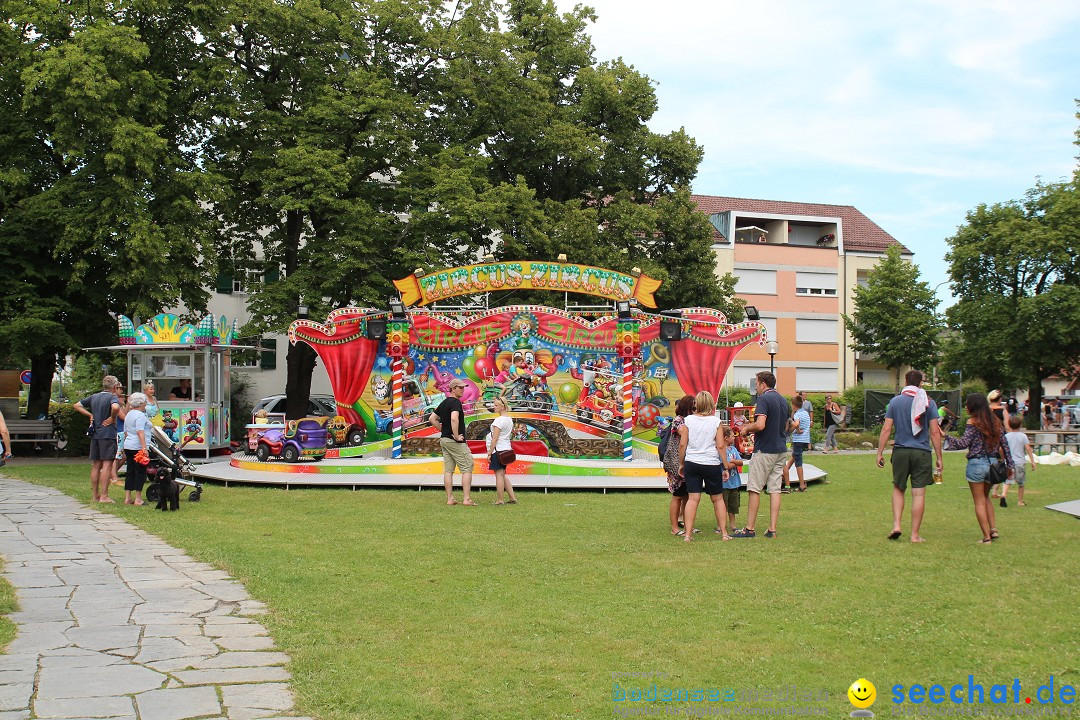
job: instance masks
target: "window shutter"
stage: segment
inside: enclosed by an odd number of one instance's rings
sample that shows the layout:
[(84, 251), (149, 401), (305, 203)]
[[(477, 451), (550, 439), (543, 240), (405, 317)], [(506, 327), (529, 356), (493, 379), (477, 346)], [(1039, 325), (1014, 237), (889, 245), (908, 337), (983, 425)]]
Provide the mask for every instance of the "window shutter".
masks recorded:
[(276, 369), (276, 355), (277, 339), (262, 339), (260, 342), (261, 351), (260, 365), (261, 369), (268, 370)]
[(233, 288), (233, 278), (231, 274), (222, 272), (217, 276), (217, 293), (232, 294)]
[(264, 270), (263, 281), (267, 284), (276, 282), (280, 279), (279, 267), (275, 264), (268, 264)]

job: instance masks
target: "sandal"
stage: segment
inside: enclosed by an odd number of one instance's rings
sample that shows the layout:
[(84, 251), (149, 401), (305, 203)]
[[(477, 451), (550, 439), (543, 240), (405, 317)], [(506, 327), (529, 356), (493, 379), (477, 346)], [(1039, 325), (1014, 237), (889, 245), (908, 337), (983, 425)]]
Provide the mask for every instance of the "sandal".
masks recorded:
[(1000, 535), (996, 529), (995, 527), (995, 529), (991, 529), (990, 534), (990, 540), (994, 540), (999, 539)]
[(685, 535), (685, 531), (682, 529), (680, 529), (676, 532), (672, 533), (673, 536), (682, 537), (686, 536)]
[(744, 539), (751, 539), (756, 538), (756, 532), (753, 530), (748, 530), (744, 528), (733, 533), (731, 537), (735, 538)]
[(887, 539), (892, 540), (897, 540), (901, 537), (902, 533), (901, 531), (892, 531), (887, 537)]
[(471, 500), (467, 500), (469, 501), (463, 501), (461, 504), (465, 506), (477, 506), (477, 503)]
[(992, 538), (984, 538), (977, 542), (979, 543), (976, 544), (991, 544), (992, 542)]
[(507, 504), (503, 501), (497, 501), (493, 502), (493, 505), (503, 505)]

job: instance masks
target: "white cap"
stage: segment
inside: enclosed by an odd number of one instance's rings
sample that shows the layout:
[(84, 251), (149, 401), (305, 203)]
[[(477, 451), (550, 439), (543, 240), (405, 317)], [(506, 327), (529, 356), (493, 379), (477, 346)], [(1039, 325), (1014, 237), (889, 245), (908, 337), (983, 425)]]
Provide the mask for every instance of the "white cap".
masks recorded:
[(736, 401), (733, 406), (734, 407), (744, 407), (743, 403)]

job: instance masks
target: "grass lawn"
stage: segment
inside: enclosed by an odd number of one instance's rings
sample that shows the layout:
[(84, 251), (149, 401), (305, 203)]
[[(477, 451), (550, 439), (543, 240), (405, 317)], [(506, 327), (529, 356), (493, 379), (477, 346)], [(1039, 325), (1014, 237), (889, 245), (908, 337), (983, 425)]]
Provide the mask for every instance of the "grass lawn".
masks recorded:
[[(592, 718), (613, 716), (612, 673), (657, 672), (659, 686), (828, 690), (828, 717), (844, 717), (853, 710), (844, 693), (853, 681), (864, 676), (878, 686), (877, 714), (889, 712), (892, 685), (966, 683), (969, 673), (987, 687), (1019, 678), (1027, 693), (1050, 680), (1080, 687), (1078, 591), (1080, 522), (1041, 505), (1080, 497), (1080, 468), (1044, 467), (1028, 475), (1027, 507), (998, 510), (999, 542), (982, 547), (963, 470), (962, 453), (946, 455), (945, 485), (929, 488), (923, 545), (885, 540), (890, 527), (890, 474), (875, 467), (872, 455), (810, 458), (830, 473), (830, 484), (785, 497), (779, 539), (722, 542), (712, 532), (711, 507), (699, 513), (700, 540), (688, 545), (668, 534), (666, 493), (521, 493), (518, 506), (492, 507), (493, 492), (479, 493), (480, 508), (445, 507), (442, 491), (302, 490), (207, 486), (202, 501), (170, 514), (118, 505), (104, 507), (229, 572), (273, 610), (264, 622), (290, 657), (301, 709), (319, 718)], [(73, 466), (8, 466), (5, 473), (58, 488), (85, 502), (89, 498), (86, 462)], [(648, 686), (649, 680), (622, 679), (620, 687)]]

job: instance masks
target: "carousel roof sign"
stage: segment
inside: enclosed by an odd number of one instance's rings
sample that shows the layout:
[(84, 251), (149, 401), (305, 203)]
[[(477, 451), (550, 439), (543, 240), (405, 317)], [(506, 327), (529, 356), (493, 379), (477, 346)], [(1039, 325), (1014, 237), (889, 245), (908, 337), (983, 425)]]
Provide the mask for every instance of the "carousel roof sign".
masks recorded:
[(394, 282), (406, 306), (421, 306), (452, 297), (502, 290), (535, 289), (587, 294), (613, 301), (636, 299), (642, 307), (657, 308), (653, 295), (662, 282), (642, 274), (630, 275), (617, 271), (590, 266), (558, 262), (524, 261), (506, 261), (485, 263), (445, 269), (418, 277), (414, 274)]

